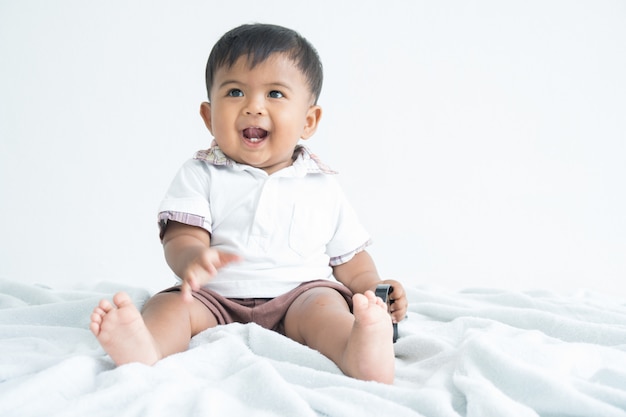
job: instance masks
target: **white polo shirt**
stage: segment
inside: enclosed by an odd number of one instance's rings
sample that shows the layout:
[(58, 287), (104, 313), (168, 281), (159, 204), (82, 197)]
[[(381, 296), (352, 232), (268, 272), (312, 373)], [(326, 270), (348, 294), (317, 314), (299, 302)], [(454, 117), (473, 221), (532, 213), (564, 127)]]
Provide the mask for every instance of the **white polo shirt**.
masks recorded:
[(226, 157), (216, 145), (208, 150), (196, 152), (195, 158), (186, 162), (175, 177), (160, 206), (159, 219), (162, 234), (169, 220), (205, 228), (211, 235), (211, 245), (220, 250), (240, 255), (243, 260), (220, 269), (215, 278), (204, 286), (230, 298), (272, 298), (289, 291), (304, 282), (320, 279), (334, 280), (331, 266), (346, 262), (367, 245), (370, 238), (347, 201), (331, 170), (324, 165), (306, 147), (298, 146), (294, 154), (296, 158), (292, 165), (270, 175), (261, 169), (237, 163)]

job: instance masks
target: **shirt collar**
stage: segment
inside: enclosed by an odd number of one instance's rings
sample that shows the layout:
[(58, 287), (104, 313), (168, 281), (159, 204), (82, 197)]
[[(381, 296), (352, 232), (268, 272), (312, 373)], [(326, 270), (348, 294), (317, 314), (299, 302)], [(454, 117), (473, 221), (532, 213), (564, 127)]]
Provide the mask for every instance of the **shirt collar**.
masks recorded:
[[(293, 157), (294, 162), (291, 166), (280, 171), (291, 170), (294, 176), (303, 176), (307, 174), (314, 174), (318, 173), (329, 174), (337, 174), (337, 172), (326, 165), (313, 153), (306, 147), (298, 144), (294, 150)], [(250, 168), (257, 169), (246, 165), (238, 163), (233, 160), (224, 154), (217, 144), (213, 143), (209, 149), (197, 151), (193, 159), (205, 161), (214, 165), (221, 166), (225, 166), (241, 170)]]

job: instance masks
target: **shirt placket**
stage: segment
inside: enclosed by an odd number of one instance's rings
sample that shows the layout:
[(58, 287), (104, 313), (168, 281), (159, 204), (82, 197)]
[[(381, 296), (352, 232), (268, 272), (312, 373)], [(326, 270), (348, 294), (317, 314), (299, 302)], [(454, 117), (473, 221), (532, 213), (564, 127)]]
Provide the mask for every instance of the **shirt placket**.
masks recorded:
[(250, 238), (250, 245), (265, 253), (269, 248), (271, 235), (275, 225), (275, 204), (278, 194), (275, 181), (268, 177), (263, 185), (256, 208), (255, 219), (253, 223)]

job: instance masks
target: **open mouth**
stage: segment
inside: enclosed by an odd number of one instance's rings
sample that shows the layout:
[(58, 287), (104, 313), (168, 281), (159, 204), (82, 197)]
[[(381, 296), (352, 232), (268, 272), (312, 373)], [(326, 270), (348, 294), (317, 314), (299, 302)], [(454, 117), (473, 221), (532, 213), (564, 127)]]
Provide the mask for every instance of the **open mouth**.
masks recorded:
[(268, 135), (268, 131), (264, 129), (257, 127), (250, 127), (243, 130), (243, 135), (245, 139), (253, 143), (257, 143), (265, 139)]

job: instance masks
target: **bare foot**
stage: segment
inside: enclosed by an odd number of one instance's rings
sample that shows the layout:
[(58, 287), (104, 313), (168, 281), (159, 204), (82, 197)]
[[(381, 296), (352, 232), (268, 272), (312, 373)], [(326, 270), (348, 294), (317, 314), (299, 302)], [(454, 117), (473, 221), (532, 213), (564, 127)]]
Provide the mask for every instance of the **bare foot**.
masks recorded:
[(356, 318), (344, 353), (342, 370), (347, 374), (358, 379), (367, 380), (372, 380), (389, 384), (393, 383), (395, 372), (395, 361), (393, 345), (393, 331), (391, 318), (387, 310), (387, 305), (371, 291), (367, 291), (365, 295), (356, 293), (353, 297), (353, 313)]
[(92, 313), (90, 328), (103, 348), (111, 357), (116, 365), (120, 365), (133, 362), (138, 362), (151, 365), (158, 361), (161, 357), (159, 350), (152, 336), (146, 326), (140, 313), (134, 305), (128, 294), (122, 292), (115, 294), (113, 299), (115, 306), (107, 300), (102, 300)]

